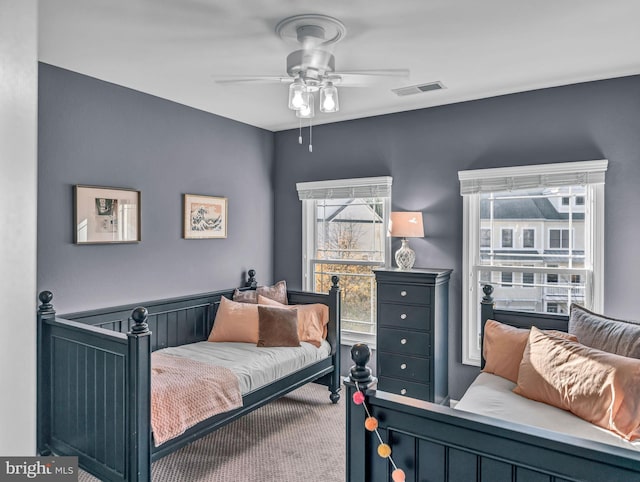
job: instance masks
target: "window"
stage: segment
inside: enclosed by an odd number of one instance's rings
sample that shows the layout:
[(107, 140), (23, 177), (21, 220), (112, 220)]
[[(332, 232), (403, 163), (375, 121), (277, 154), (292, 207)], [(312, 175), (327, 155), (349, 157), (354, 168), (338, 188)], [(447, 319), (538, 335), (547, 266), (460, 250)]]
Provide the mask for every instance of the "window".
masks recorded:
[(350, 344), (361, 341), (375, 346), (376, 298), (374, 268), (386, 266), (390, 256), (390, 239), (386, 234), (391, 204), (391, 188), (392, 178), (388, 177), (369, 178), (297, 183), (297, 190), (303, 205), (303, 277), (304, 289), (324, 293), (330, 291), (332, 275), (339, 275), (342, 294), (342, 342)]
[(523, 229), (523, 240), (522, 247), (525, 248), (534, 248), (535, 246), (535, 230), (533, 229)]
[(489, 229), (481, 229), (480, 236), (480, 247), (483, 248), (490, 248), (491, 246), (491, 230)]
[(549, 229), (549, 249), (569, 249), (569, 229)]
[(559, 308), (558, 303), (548, 303), (547, 306), (547, 310), (545, 310), (549, 313), (559, 313)]
[[(604, 184), (608, 161), (591, 161), (466, 171), (458, 172), (463, 200), (463, 341), (463, 364), (480, 365), (480, 313), (479, 302), (482, 297), (481, 284), (493, 272), (494, 289), (493, 296), (497, 309), (544, 312), (555, 305), (559, 312), (565, 312), (570, 303), (577, 302), (595, 311), (602, 310), (604, 247)], [(504, 244), (515, 225), (522, 235), (522, 249), (498, 250), (479, 248), (483, 230), (487, 230)], [(546, 242), (535, 243), (535, 232), (545, 233)], [(523, 283), (513, 283), (513, 273), (521, 273)]]
[(511, 229), (502, 229), (501, 233), (501, 237), (502, 241), (501, 246), (504, 248), (512, 248), (513, 246), (513, 230)]
[(571, 283), (574, 284), (581, 284), (581, 276), (578, 274), (572, 274), (571, 277)]

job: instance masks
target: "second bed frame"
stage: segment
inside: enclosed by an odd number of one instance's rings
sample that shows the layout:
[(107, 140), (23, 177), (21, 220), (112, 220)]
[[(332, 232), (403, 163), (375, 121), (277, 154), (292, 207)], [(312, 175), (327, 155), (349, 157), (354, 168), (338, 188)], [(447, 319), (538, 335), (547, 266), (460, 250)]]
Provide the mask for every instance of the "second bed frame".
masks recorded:
[[(354, 393), (361, 389), (365, 394), (365, 403), (372, 416), (378, 419), (380, 437), (391, 446), (393, 461), (406, 473), (406, 481), (451, 482), (640, 482), (640, 452), (476, 414), (459, 411), (448, 407), (371, 389), (375, 381), (366, 365), (370, 354), (367, 345), (356, 345), (352, 350), (353, 366), (350, 377), (344, 378), (348, 393), (346, 434), (347, 446), (347, 469), (346, 480), (350, 482), (391, 482), (392, 466), (388, 460), (377, 455), (377, 448), (380, 442), (375, 433), (364, 429), (365, 413), (362, 407), (351, 402)], [(482, 301), (482, 328), (489, 318), (524, 329), (534, 325), (540, 328), (567, 331), (568, 316), (495, 310), (489, 285)]]

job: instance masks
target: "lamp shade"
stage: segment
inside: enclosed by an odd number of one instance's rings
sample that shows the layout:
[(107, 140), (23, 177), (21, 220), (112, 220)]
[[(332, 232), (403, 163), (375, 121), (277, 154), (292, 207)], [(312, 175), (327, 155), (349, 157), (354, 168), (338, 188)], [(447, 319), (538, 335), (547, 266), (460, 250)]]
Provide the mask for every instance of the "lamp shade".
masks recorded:
[(424, 237), (424, 232), (422, 212), (392, 212), (390, 216), (390, 226), (389, 233), (391, 237), (401, 237), (405, 238), (412, 237)]

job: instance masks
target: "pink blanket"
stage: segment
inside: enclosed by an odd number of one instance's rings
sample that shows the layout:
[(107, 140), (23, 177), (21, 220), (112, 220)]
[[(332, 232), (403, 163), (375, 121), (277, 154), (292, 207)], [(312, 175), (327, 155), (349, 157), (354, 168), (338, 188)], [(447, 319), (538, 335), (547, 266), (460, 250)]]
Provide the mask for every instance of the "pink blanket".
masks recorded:
[(151, 423), (155, 445), (157, 446), (183, 433), (189, 428), (210, 417), (242, 406), (242, 398), (237, 377), (229, 369), (175, 356), (154, 352), (151, 359)]

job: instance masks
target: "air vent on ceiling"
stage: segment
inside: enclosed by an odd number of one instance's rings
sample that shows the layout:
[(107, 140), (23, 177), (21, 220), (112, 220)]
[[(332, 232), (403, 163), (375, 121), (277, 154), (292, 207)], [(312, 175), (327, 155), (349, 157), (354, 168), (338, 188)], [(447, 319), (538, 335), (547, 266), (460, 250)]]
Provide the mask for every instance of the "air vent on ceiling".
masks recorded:
[(395, 89), (391, 89), (396, 95), (401, 96), (405, 96), (417, 94), (432, 91), (444, 89), (445, 87), (441, 82), (437, 81), (428, 83), (416, 85)]

